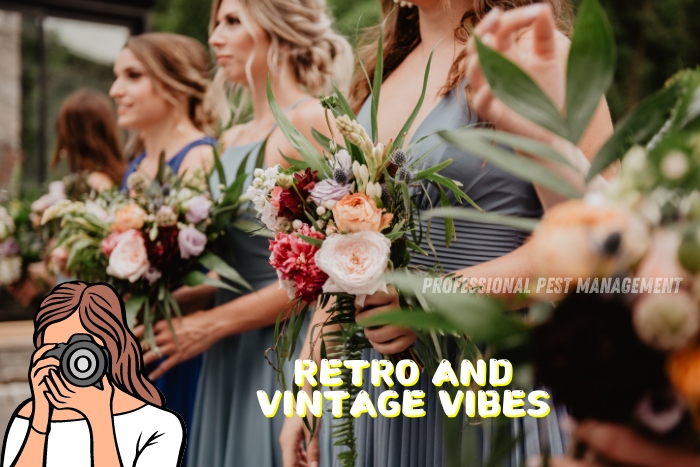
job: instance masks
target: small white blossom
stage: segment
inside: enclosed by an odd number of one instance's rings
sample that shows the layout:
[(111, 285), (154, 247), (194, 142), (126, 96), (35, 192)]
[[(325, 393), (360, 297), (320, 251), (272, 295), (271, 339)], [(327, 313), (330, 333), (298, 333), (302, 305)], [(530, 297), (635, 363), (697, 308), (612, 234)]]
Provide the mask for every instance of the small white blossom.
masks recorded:
[(666, 178), (673, 181), (682, 179), (688, 173), (689, 167), (689, 163), (686, 155), (682, 151), (674, 150), (676, 151), (671, 151), (664, 156), (661, 165), (661, 171)]

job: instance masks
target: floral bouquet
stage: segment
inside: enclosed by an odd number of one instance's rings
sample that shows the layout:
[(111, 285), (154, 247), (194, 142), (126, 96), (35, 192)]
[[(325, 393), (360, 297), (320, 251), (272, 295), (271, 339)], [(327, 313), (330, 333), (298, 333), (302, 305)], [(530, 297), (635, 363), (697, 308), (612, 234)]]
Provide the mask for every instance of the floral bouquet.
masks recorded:
[[(144, 323), (146, 338), (153, 340), (153, 324), (160, 319), (166, 319), (169, 324), (173, 312), (180, 316), (179, 306), (170, 291), (181, 285), (209, 284), (237, 291), (236, 285), (251, 289), (244, 279), (215, 254), (217, 240), (221, 235), (224, 226), (243, 204), (239, 201), (243, 178), (239, 177), (217, 200), (213, 200), (206, 176), (201, 170), (188, 177), (174, 175), (165, 164), (162, 155), (157, 177), (153, 179), (137, 171), (127, 179), (128, 190), (124, 193), (106, 192), (85, 201), (61, 200), (44, 212), (42, 224), (59, 219), (61, 228), (56, 246), (66, 248), (69, 252), (66, 268), (68, 272), (89, 282), (104, 281), (111, 283), (128, 298), (127, 311)], [(204, 267), (230, 282), (211, 277), (203, 272)]]
[(30, 220), (30, 201), (4, 191), (0, 195), (0, 286), (4, 287), (17, 284), (24, 278), (28, 264), (40, 261), (43, 248), (43, 242), (40, 234), (34, 229)]
[[(280, 166), (256, 170), (247, 194), (265, 226), (276, 235), (270, 243), (270, 261), (292, 302), (292, 312), (279, 316), (278, 329), (287, 317), (286, 327), (292, 335), (285, 335), (277, 349), (279, 359), (291, 358), (306, 312), (320, 298), (320, 306), (327, 307), (328, 317), (325, 325), (334, 327), (324, 333), (322, 352), (339, 359), (360, 359), (362, 350), (370, 346), (355, 321), (356, 303), (363, 304), (366, 296), (388, 289), (385, 272), (409, 267), (412, 254), (428, 254), (419, 246), (424, 234), (416, 199), (421, 184), (428, 183), (436, 187), (444, 204), (449, 205), (445, 190), (451, 190), (459, 203), (465, 200), (476, 207), (456, 182), (437, 173), (453, 161), (448, 160), (434, 167), (424, 167), (425, 155), (412, 154), (411, 148), (403, 148), (404, 139), (422, 104), (430, 65), (429, 60), (422, 94), (418, 103), (397, 137), (386, 144), (377, 141), (376, 115), (382, 68), (379, 64), (372, 97), (373, 138), (359, 123), (340, 91), (320, 102), (335, 118), (335, 125), (328, 122), (332, 140), (315, 131), (315, 139), (323, 149), (321, 153), (294, 127), (280, 110), (268, 85), (268, 102), (279, 126), (303, 160), (286, 159), (292, 167), (283, 170)], [(338, 456), (343, 465), (354, 465), (356, 456), (352, 419), (348, 416), (333, 425), (333, 434), (337, 444), (348, 448)], [(345, 369), (344, 389), (351, 397), (342, 403), (348, 411), (360, 389), (350, 383), (349, 370)], [(448, 222), (445, 237), (448, 245), (454, 234), (452, 224)], [(344, 147), (335, 137), (336, 131), (340, 133)]]

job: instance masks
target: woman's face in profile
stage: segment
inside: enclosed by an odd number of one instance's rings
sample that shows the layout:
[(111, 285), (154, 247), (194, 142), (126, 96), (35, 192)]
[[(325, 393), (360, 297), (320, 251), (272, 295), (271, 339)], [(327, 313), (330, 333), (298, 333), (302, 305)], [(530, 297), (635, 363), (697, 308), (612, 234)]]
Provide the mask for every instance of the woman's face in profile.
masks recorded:
[(173, 106), (158, 92), (152, 78), (148, 75), (145, 67), (128, 48), (123, 48), (115, 62), (114, 67), (115, 80), (110, 90), (110, 95), (117, 105), (117, 123), (120, 127), (138, 130), (142, 130), (161, 120), (173, 110)]
[(241, 22), (241, 7), (236, 0), (222, 0), (216, 19), (217, 24), (208, 42), (216, 52), (217, 64), (223, 71), (228, 81), (246, 86), (250, 86), (245, 68), (249, 66), (251, 77), (255, 83), (265, 82), (269, 71), (267, 56), (270, 43), (269, 37), (260, 25), (249, 19), (250, 14), (246, 16), (247, 21), (245, 27)]
[(88, 334), (92, 336), (97, 344), (104, 347), (104, 342), (98, 337), (88, 332), (83, 326), (80, 320), (79, 313), (75, 312), (65, 319), (49, 326), (45, 329), (43, 341), (44, 345), (49, 344), (67, 343), (74, 334)]

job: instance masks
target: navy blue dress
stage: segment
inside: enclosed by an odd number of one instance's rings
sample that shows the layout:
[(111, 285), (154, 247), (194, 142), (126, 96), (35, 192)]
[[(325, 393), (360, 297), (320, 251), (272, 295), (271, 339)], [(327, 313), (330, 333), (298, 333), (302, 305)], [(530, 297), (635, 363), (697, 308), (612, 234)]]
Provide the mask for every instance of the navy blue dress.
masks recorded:
[[(169, 370), (164, 376), (154, 382), (165, 398), (166, 406), (181, 415), (187, 428), (188, 442), (191, 431), (191, 425), (194, 409), (195, 399), (201, 364), (202, 356), (198, 356), (190, 360), (182, 363)], [(210, 137), (205, 137), (187, 145), (166, 163), (174, 173), (178, 172), (183, 161), (190, 150), (198, 146), (207, 145), (217, 146), (217, 140)], [(125, 190), (128, 177), (135, 172), (146, 154), (142, 153), (130, 162), (123, 179), (121, 189)]]

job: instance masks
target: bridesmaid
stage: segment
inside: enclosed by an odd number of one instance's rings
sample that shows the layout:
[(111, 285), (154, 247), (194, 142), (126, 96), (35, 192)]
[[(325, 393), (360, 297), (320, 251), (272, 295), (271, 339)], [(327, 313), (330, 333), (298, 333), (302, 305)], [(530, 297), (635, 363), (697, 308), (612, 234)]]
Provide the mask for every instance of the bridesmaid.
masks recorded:
[[(192, 173), (197, 170), (208, 171), (213, 162), (213, 151), (216, 141), (212, 136), (215, 119), (206, 100), (209, 87), (209, 61), (206, 49), (194, 39), (174, 34), (150, 33), (129, 38), (114, 64), (115, 80), (109, 93), (118, 106), (118, 126), (132, 131), (128, 149), (134, 153), (141, 151), (130, 163), (121, 183), (122, 189), (126, 189), (129, 176), (137, 171), (153, 178), (157, 173), (160, 153), (164, 151), (167, 164), (175, 174)], [(154, 382), (165, 397), (168, 407), (181, 415), (190, 431), (200, 364), (200, 359), (194, 359)]]
[(124, 174), (126, 165), (122, 158), (122, 152), (113, 106), (105, 94), (87, 89), (81, 89), (74, 92), (66, 98), (60, 109), (56, 124), (57, 140), (51, 163), (51, 169), (55, 170), (61, 160), (66, 160), (71, 174), (83, 174), (87, 176), (86, 182), (90, 188), (99, 192), (120, 184)]
[[(406, 140), (412, 143), (439, 130), (456, 130), (481, 121), (489, 121), (498, 129), (536, 137), (550, 144), (551, 139), (498, 104), (489, 93), (482, 76), (474, 71), (478, 66), (473, 47), (465, 47), (468, 24), (478, 24), (490, 34), (483, 38), (489, 45), (500, 49), (538, 79), (558, 106), (563, 109), (563, 76), (569, 44), (567, 36), (570, 5), (564, 0), (552, 0), (547, 3), (525, 6), (533, 2), (526, 0), (511, 1), (455, 0), (441, 2), (418, 0), (390, 15), (385, 30), (385, 71), (378, 116), (380, 141), (387, 141), (396, 134), (420, 94), (422, 75), (415, 71), (424, 69), (430, 52), (437, 44), (425, 102)], [(361, 417), (355, 423), (358, 446), (358, 466), (416, 467), (428, 465), (442, 466), (444, 461), (437, 391), (428, 378), (423, 377), (414, 389), (425, 391), (426, 416), (418, 419)], [(457, 238), (448, 249), (435, 241), (436, 256), (416, 257), (412, 264), (431, 266), (438, 262), (447, 270), (468, 278), (530, 277), (532, 263), (524, 232), (502, 226), (455, 220)], [(426, 159), (425, 166), (433, 166), (452, 157), (455, 162), (440, 173), (462, 182), (464, 191), (481, 207), (487, 211), (532, 218), (541, 217), (543, 210), (561, 200), (554, 193), (523, 181), (452, 146), (443, 144)], [(518, 445), (510, 459), (510, 465), (521, 465), (526, 458), (539, 453), (540, 440), (556, 455), (565, 450), (565, 439), (559, 432), (557, 415), (553, 412), (544, 419), (518, 419), (512, 426), (514, 433), (526, 433), (526, 440)], [(380, 359), (382, 354), (398, 354), (414, 343), (415, 335), (408, 329), (395, 325), (364, 330), (373, 347), (362, 357), (367, 360)], [(613, 130), (606, 104), (601, 104), (577, 151), (569, 151), (573, 163), (584, 168)], [(306, 455), (299, 447), (304, 438), (302, 421), (296, 416), (287, 420), (281, 440), (286, 462), (293, 466), (298, 462), (318, 462), (318, 450), (313, 442)], [(358, 307), (358, 321), (400, 306), (394, 291), (367, 297), (364, 308)], [(359, 109), (358, 121), (367, 128), (371, 127), (369, 90), (364, 78), (358, 78), (352, 88), (352, 96)], [(485, 423), (479, 431), (480, 448), (471, 451), (483, 464), (492, 433)], [(320, 444), (322, 465), (335, 464), (335, 453), (324, 429)], [(429, 209), (440, 198), (431, 186), (418, 201), (420, 209)], [(440, 140), (437, 136), (430, 136), (412, 149), (413, 154), (423, 154)], [(432, 219), (431, 238), (441, 238), (444, 227), (443, 219)], [(374, 64), (376, 46), (372, 45), (360, 52), (365, 64)], [(559, 175), (577, 183), (582, 192), (585, 186), (573, 171), (562, 170)], [(498, 11), (486, 16), (497, 5), (503, 8), (524, 7), (502, 14)], [(364, 388), (374, 398), (383, 390), (366, 384)], [(392, 0), (382, 0), (385, 17), (394, 6)], [(445, 38), (446, 30), (456, 32)], [(431, 251), (424, 240), (423, 250)], [(309, 353), (306, 345), (301, 355)]]
[[(174, 323), (180, 351), (165, 323), (156, 324), (156, 340), (163, 354), (170, 356), (153, 374), (159, 376), (176, 364), (206, 352), (198, 391), (188, 458), (189, 466), (212, 467), (234, 465), (270, 467), (283, 465), (278, 441), (284, 417), (282, 413), (269, 420), (261, 414), (256, 394), (259, 389), (272, 393), (278, 388), (276, 371), (265, 360), (265, 351), (274, 345), (274, 323), (288, 302), (287, 293), (279, 287), (276, 273), (269, 263), (269, 238), (249, 234), (228, 226), (222, 255), (257, 291), (243, 296), (224, 290), (217, 291), (215, 308), (189, 315)], [(349, 43), (331, 29), (324, 0), (214, 0), (209, 40), (219, 64), (218, 79), (240, 92), (244, 101), (252, 104), (252, 118), (246, 123), (236, 122), (222, 137), (226, 148), (220, 158), (229, 181), (234, 178), (246, 155), (250, 154), (244, 172), (252, 174), (258, 154), (267, 138), (263, 166), (289, 165), (279, 154), (299, 158), (276, 124), (267, 102), (266, 81), (270, 75), (272, 90), (279, 104), (293, 124), (312, 140), (311, 127), (328, 134), (324, 110), (314, 96), (331, 92), (331, 79), (342, 87), (351, 75), (352, 57)], [(192, 288), (188, 301), (205, 303), (206, 289)], [(148, 363), (158, 357), (149, 352), (144, 357)], [(218, 187), (219, 177), (214, 172), (213, 185)]]

